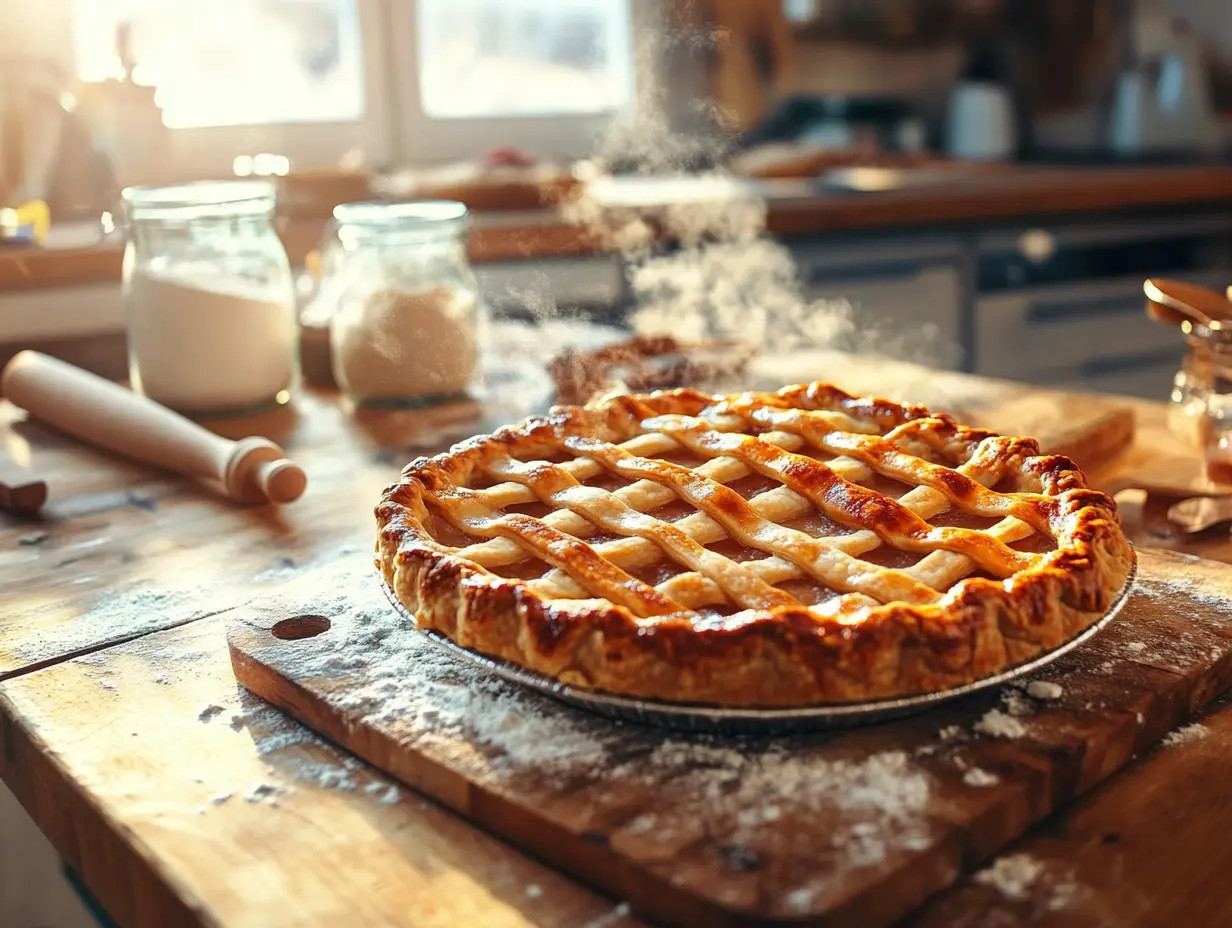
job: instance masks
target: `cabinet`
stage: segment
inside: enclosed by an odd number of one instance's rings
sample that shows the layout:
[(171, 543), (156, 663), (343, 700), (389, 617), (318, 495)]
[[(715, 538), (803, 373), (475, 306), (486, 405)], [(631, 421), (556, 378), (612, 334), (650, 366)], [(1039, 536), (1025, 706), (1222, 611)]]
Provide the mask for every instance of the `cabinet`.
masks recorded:
[(1125, 394), (1164, 400), (1185, 348), (1179, 334), (1145, 317), (1142, 281), (1148, 276), (1173, 276), (1222, 290), (1232, 279), (1232, 216), (1220, 214), (1174, 219), (1154, 219), (986, 233), (977, 239), (977, 295), (973, 312), (972, 367), (976, 373), (1071, 389)]
[(859, 351), (872, 351), (941, 368), (959, 369), (964, 352), (961, 318), (964, 257), (963, 243), (957, 236), (915, 237), (847, 242), (804, 242), (791, 245), (807, 300), (845, 300), (851, 305), (855, 328), (850, 345), (837, 345)]

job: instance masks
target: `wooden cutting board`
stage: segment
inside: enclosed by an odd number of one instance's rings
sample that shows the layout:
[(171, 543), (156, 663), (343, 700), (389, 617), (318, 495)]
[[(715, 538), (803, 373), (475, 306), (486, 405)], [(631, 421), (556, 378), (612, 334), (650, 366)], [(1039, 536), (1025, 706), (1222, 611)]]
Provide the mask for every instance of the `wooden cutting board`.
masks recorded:
[(626, 900), (649, 917), (677, 924), (749, 924), (769, 921), (880, 925), (899, 918), (1070, 799), (1112, 774), (1232, 684), (1232, 576), (1224, 564), (1143, 550), (1137, 589), (1118, 618), (1090, 642), (1057, 661), (1041, 677), (1062, 687), (1058, 699), (1036, 699), (1015, 688), (974, 696), (920, 715), (856, 730), (772, 739), (689, 736), (605, 720), (499, 681), (431, 645), (391, 611), (365, 558), (352, 556), (245, 614), (229, 631), (232, 662), (241, 684), (360, 756), (504, 838)]

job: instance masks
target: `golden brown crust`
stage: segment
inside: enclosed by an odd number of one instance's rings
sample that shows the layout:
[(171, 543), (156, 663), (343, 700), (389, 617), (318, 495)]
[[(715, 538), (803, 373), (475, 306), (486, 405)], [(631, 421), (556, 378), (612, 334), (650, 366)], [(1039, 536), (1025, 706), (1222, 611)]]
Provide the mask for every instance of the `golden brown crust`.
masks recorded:
[[(412, 462), (378, 507), (377, 562), (386, 582), (419, 622), (462, 645), (580, 686), (639, 697), (740, 706), (791, 706), (870, 699), (941, 690), (983, 678), (1061, 644), (1104, 615), (1125, 583), (1135, 560), (1110, 497), (1087, 488), (1082, 473), (1066, 458), (1039, 454), (1035, 442), (968, 428), (920, 407), (849, 395), (828, 384), (814, 383), (766, 393), (714, 397), (686, 389), (611, 400), (591, 408), (559, 407), (542, 417), (464, 442), (445, 454)], [(712, 479), (621, 450), (633, 447), (703, 450), (712, 474), (772, 473), (784, 483), (778, 502), (791, 508), (805, 501), (863, 530), (839, 537), (856, 554), (879, 544), (930, 552), (911, 574), (877, 568), (762, 519), (757, 498), (749, 504)], [(565, 511), (551, 524), (614, 527), (622, 538), (591, 544), (536, 519), (487, 508), (490, 499), (531, 499), (530, 491)], [(712, 564), (702, 542), (748, 531), (770, 557), (756, 565)], [(640, 513), (668, 493), (706, 510), (670, 538), (670, 526), (651, 533)], [(655, 586), (641, 583), (622, 570), (660, 548), (694, 569)], [(927, 487), (895, 503), (842, 478), (862, 467)], [(640, 498), (583, 488), (570, 474), (594, 473), (599, 467), (651, 482)], [(843, 594), (812, 608), (784, 600), (774, 581), (804, 574)], [(915, 516), (948, 508), (1006, 519), (986, 532), (934, 528)], [(488, 568), (515, 560), (530, 550), (556, 568), (549, 577), (532, 581), (502, 578)], [(434, 538), (428, 528), (442, 516), (480, 535), (464, 554)], [(1056, 550), (1026, 557), (994, 538), (1006, 542), (1039, 530), (1055, 537)], [(722, 597), (746, 608), (722, 619), (693, 607)], [(789, 450), (805, 446), (845, 456), (828, 468)], [(563, 448), (586, 460), (587, 472), (544, 463)], [(512, 481), (489, 491), (465, 489), (473, 474)], [(878, 602), (867, 594), (888, 584), (916, 598)], [(970, 571), (972, 557), (999, 576), (947, 580)], [(745, 426), (720, 434), (713, 423), (737, 420)], [(961, 462), (957, 469), (935, 464), (937, 458)], [(987, 489), (1009, 480), (1012, 493)], [(916, 589), (921, 576), (939, 586)]]

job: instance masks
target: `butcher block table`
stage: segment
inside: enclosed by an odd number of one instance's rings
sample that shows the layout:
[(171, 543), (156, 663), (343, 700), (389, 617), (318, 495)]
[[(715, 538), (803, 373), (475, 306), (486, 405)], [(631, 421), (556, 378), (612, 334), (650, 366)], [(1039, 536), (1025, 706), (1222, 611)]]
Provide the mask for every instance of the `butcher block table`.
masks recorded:
[[(344, 558), (362, 562), (371, 546), (373, 504), (408, 459), (449, 444), (449, 430), (469, 427), (440, 414), (386, 413), (354, 417), (330, 395), (305, 393), (289, 408), (251, 421), (216, 426), (233, 437), (260, 431), (281, 444), (309, 472), (309, 493), (288, 507), (243, 507), (214, 497), (190, 483), (90, 449), (0, 404), (0, 437), (9, 456), (36, 469), (50, 483), (51, 500), (37, 521), (0, 516), (0, 775), (89, 891), (121, 926), (462, 925), (624, 926), (643, 923), (631, 908), (550, 867), (315, 736), (237, 684), (226, 644), (229, 620)], [(1215, 700), (1192, 728), (1138, 758), (1000, 851), (1001, 879), (961, 878), (907, 918), (921, 925), (1107, 925), (1232, 924), (1232, 902), (1223, 873), (1232, 817), (1227, 758), (1232, 755), (1232, 709)], [(1164, 405), (1126, 400), (1136, 419), (1136, 444), (1093, 474), (1110, 488), (1130, 487), (1120, 499), (1134, 542), (1232, 562), (1228, 533), (1180, 543), (1161, 528), (1161, 503), (1133, 491), (1135, 473), (1164, 462), (1195, 470), (1196, 455), (1166, 433)], [(983, 395), (1021, 411), (1037, 397), (1026, 388), (954, 375), (927, 375), (917, 383), (965, 403)], [(1045, 900), (1015, 889), (1014, 875), (1024, 859), (1046, 868), (1053, 891)], [(886, 365), (854, 362), (832, 380), (865, 390), (888, 375)], [(794, 366), (778, 358), (773, 368), (786, 380), (825, 376), (814, 358)], [(1111, 400), (1070, 396), (1052, 409), (1100, 410)]]

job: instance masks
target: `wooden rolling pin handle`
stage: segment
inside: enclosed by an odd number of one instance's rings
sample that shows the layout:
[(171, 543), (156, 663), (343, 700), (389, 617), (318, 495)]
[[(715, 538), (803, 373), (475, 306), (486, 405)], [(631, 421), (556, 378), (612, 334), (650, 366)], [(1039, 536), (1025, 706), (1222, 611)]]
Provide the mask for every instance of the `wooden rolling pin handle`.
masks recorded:
[(68, 433), (108, 449), (171, 470), (218, 481), (229, 496), (248, 501), (270, 500), (279, 503), (294, 501), (306, 489), (306, 476), (300, 467), (287, 459), (278, 445), (260, 437), (233, 442), (216, 435), (176, 413), (121, 386), (38, 352), (23, 351), (12, 359), (3, 372), (3, 389), (5, 397), (31, 414)]

